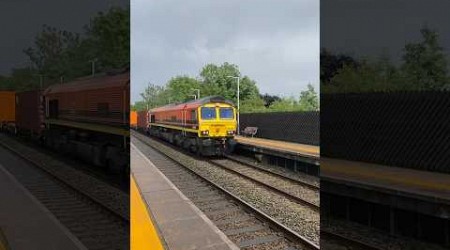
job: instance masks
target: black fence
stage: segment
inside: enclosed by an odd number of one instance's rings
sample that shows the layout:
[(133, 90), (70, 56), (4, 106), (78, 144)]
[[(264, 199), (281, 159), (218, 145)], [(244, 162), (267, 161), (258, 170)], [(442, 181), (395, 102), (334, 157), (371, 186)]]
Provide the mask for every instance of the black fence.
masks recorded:
[(258, 113), (240, 114), (240, 125), (241, 131), (245, 129), (245, 127), (258, 127), (258, 131), (256, 137), (286, 141), (319, 146), (320, 135), (319, 134), (319, 112), (278, 112), (276, 113)]
[(321, 95), (321, 156), (377, 163), (387, 165), (432, 171), (450, 173), (450, 92), (407, 92), (401, 93), (342, 94)]

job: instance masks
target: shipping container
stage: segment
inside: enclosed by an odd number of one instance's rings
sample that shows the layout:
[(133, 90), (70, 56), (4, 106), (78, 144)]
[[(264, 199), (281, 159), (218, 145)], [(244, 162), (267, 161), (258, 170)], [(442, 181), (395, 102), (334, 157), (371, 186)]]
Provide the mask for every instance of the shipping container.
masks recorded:
[(137, 129), (141, 131), (145, 131), (146, 133), (148, 126), (148, 111), (138, 111), (137, 114)]
[(15, 114), (16, 116), (15, 109), (15, 92), (9, 91), (0, 91), (0, 125), (4, 126), (15, 123)]
[(16, 94), (16, 126), (19, 133), (35, 136), (39, 136), (40, 135), (44, 125), (44, 116), (43, 97), (41, 91), (28, 91), (24, 92), (20, 92)]
[(130, 127), (135, 128), (137, 127), (137, 112), (135, 111), (131, 111), (130, 116)]

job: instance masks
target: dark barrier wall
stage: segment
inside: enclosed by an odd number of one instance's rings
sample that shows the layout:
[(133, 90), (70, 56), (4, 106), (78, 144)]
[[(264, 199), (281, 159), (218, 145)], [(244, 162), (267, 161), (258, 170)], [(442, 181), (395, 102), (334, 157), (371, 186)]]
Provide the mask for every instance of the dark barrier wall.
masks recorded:
[(245, 127), (258, 127), (258, 132), (256, 137), (279, 140), (287, 141), (312, 145), (319, 145), (319, 112), (282, 112), (278, 113), (260, 113), (240, 114), (240, 127), (241, 131), (245, 129)]
[(413, 93), (388, 93), (321, 95), (321, 156), (331, 157), (403, 167), (440, 172), (450, 173), (450, 92), (417, 92)]

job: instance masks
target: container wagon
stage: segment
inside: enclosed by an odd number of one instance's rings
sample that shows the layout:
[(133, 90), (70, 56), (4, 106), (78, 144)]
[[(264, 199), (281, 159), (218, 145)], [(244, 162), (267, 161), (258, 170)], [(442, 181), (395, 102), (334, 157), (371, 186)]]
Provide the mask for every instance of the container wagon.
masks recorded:
[(15, 92), (11, 91), (0, 91), (0, 130), (6, 131), (4, 130), (10, 131), (15, 129), (16, 116), (15, 107)]
[(137, 114), (137, 130), (141, 132), (147, 133), (148, 131), (149, 122), (148, 117), (148, 111), (138, 111)]
[(131, 111), (130, 114), (130, 128), (137, 129), (137, 111)]
[(44, 105), (42, 91), (26, 91), (24, 92), (18, 92), (16, 95), (16, 125), (17, 133), (23, 135), (32, 137), (34, 139), (39, 139), (45, 127), (44, 120)]

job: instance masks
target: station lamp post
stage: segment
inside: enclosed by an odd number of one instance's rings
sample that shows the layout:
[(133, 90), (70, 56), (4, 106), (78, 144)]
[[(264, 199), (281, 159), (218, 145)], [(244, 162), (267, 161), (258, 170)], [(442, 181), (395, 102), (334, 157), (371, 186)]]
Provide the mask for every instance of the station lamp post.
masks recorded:
[(97, 58), (95, 58), (91, 60), (88, 61), (91, 63), (91, 73), (93, 77), (95, 74), (95, 63), (97, 62)]
[(240, 77), (238, 76), (228, 76), (226, 77), (237, 79), (237, 133), (239, 136), (240, 132), (240, 121), (239, 117), (240, 113)]
[(200, 99), (200, 89), (194, 89), (192, 90), (197, 92), (197, 99)]
[(46, 76), (42, 74), (35, 74), (35, 76), (39, 76), (39, 80), (40, 90), (42, 90), (43, 84), (43, 78)]

